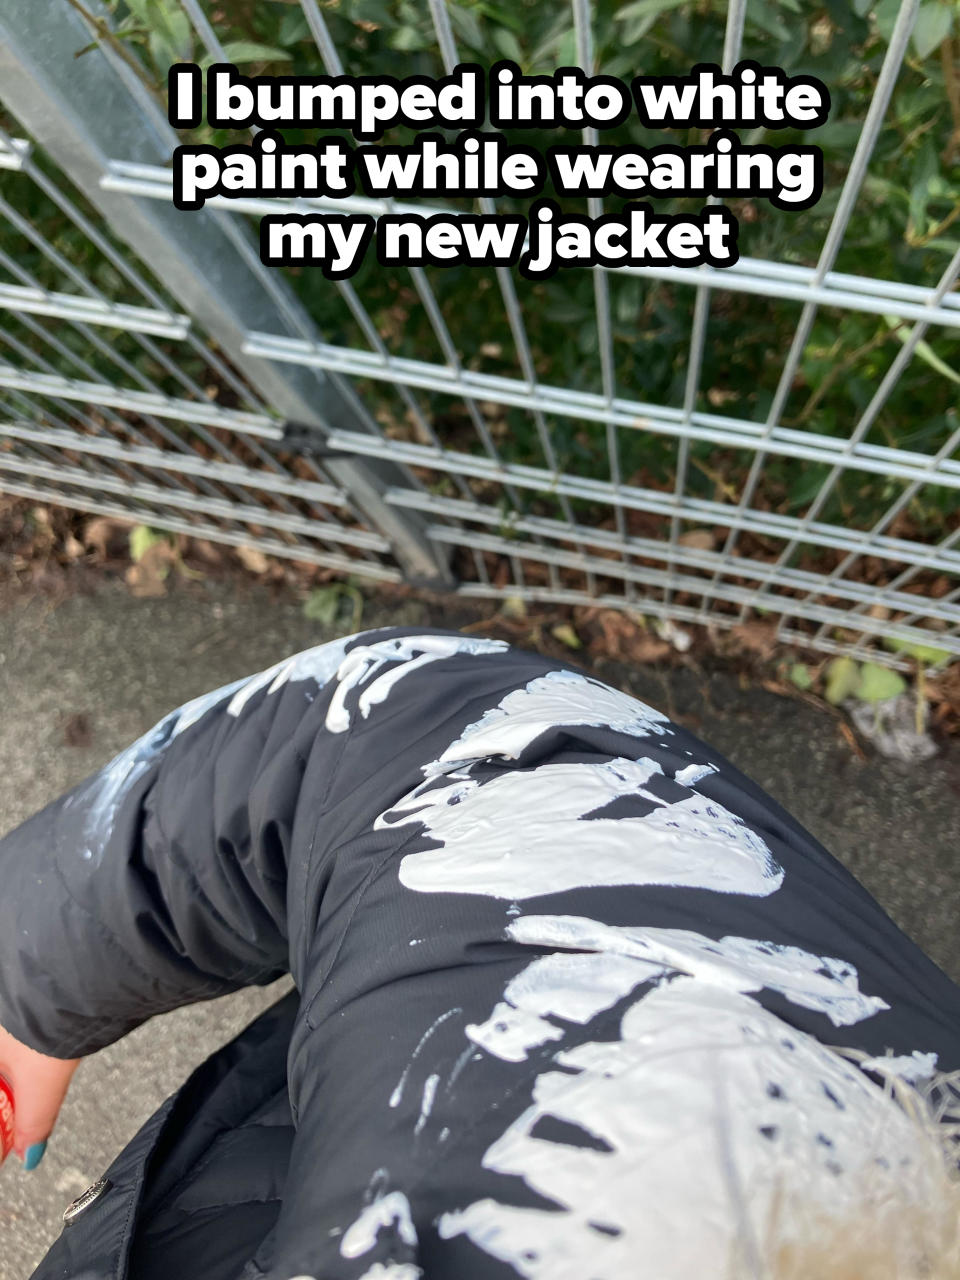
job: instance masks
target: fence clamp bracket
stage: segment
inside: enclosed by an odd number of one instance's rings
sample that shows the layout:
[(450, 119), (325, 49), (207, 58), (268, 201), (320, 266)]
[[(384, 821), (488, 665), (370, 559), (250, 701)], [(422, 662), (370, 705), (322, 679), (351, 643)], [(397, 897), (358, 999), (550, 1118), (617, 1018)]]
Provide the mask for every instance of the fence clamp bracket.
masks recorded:
[(294, 420), (286, 420), (283, 425), (283, 434), (277, 446), (284, 451), (298, 455), (305, 455), (320, 459), (351, 458), (355, 456), (346, 450), (330, 447), (326, 442), (326, 438), (321, 429), (314, 425)]

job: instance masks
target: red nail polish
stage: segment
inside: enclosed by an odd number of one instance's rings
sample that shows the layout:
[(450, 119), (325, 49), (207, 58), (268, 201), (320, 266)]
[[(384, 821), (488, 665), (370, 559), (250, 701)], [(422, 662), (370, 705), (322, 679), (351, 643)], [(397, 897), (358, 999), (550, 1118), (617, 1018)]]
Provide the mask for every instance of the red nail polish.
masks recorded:
[(0, 1164), (13, 1151), (14, 1143), (14, 1099), (12, 1089), (6, 1080), (0, 1075)]

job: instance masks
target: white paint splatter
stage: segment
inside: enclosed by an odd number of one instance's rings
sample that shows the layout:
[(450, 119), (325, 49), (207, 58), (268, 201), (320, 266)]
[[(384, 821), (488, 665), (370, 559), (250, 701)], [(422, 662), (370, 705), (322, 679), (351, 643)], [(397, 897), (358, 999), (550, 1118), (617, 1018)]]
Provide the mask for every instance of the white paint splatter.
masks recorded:
[[(336, 677), (338, 685), (326, 717), (326, 728), (333, 733), (345, 732), (350, 726), (350, 717), (345, 706), (346, 694), (361, 685), (366, 685), (358, 704), (361, 716), (367, 718), (373, 706), (383, 702), (399, 680), (430, 662), (453, 656), (458, 653), (484, 654), (505, 651), (508, 647), (504, 642), (454, 635), (427, 635), (396, 637), (363, 645), (354, 643), (371, 632), (362, 632), (317, 646), (290, 657), (245, 681), (228, 706), (229, 714), (239, 715), (255, 692), (266, 688), (268, 695), (293, 682), (315, 681), (322, 688)], [(392, 664), (384, 675), (374, 678), (387, 664)]]
[(374, 705), (383, 702), (399, 679), (429, 662), (464, 652), (476, 654), (502, 652), (509, 647), (503, 642), (456, 635), (400, 637), (353, 648), (348, 655), (347, 649), (359, 636), (349, 636), (308, 649), (256, 674), (205, 694), (171, 713), (107, 765), (90, 783), (88, 791), (73, 799), (86, 806), (81, 854), (86, 860), (99, 861), (115, 822), (120, 801), (172, 740), (211, 709), (228, 699), (227, 714), (238, 717), (256, 693), (265, 688), (269, 696), (290, 683), (313, 681), (321, 688), (335, 677), (341, 682), (329, 707), (325, 726), (332, 732), (344, 732), (351, 722), (344, 701), (348, 692), (367, 680), (388, 663), (398, 664), (370, 684), (360, 696), (360, 714), (366, 718)]
[(420, 1114), (415, 1126), (415, 1135), (419, 1135), (425, 1126), (432, 1110), (440, 1077), (435, 1073), (430, 1075), (424, 1083)]
[(69, 806), (78, 805), (83, 811), (83, 839), (81, 843), (81, 856), (98, 864), (114, 826), (122, 798), (151, 767), (170, 742), (195, 723), (207, 712), (222, 703), (244, 685), (245, 681), (241, 680), (212, 691), (188, 702), (167, 715), (96, 774), (81, 792), (69, 798)]
[(451, 1073), (446, 1085), (447, 1092), (451, 1093), (460, 1075), (472, 1058), (482, 1059), (482, 1055), (478, 1054), (474, 1054), (474, 1048), (470, 1044), (460, 1055), (452, 1068)]
[(551, 1024), (538, 1014), (502, 1002), (497, 1004), (486, 1022), (479, 1024), (470, 1024), (464, 1029), (470, 1041), (502, 1060), (518, 1062), (527, 1058), (529, 1050), (547, 1042), (561, 1039), (564, 1033), (562, 1029)]
[(276, 692), (288, 683), (314, 681), (322, 688), (333, 678), (344, 659), (347, 645), (359, 637), (349, 636), (302, 651), (249, 678), (231, 701), (227, 711), (234, 716), (238, 716), (255, 693), (266, 687), (268, 695)]
[(505, 652), (508, 648), (505, 642), (458, 635), (422, 635), (398, 637), (352, 648), (337, 669), (338, 688), (331, 700), (326, 719), (326, 728), (332, 732), (345, 732), (350, 726), (350, 714), (346, 707), (346, 697), (355, 687), (365, 686), (357, 702), (361, 717), (367, 718), (374, 706), (383, 702), (401, 679), (431, 663), (460, 654), (485, 655)]
[(531, 1049), (562, 1038), (565, 1031), (551, 1019), (582, 1025), (630, 994), (637, 986), (679, 974), (695, 976), (718, 987), (748, 993), (766, 988), (778, 992), (795, 1004), (822, 1013), (836, 1025), (848, 1025), (863, 1020), (888, 1007), (883, 1000), (861, 993), (855, 968), (844, 961), (794, 948), (747, 938), (728, 936), (716, 941), (693, 931), (605, 925), (583, 917), (524, 916), (508, 924), (507, 937), (525, 945), (564, 949), (533, 961), (506, 985), (504, 996), (484, 1023), (467, 1025), (466, 1034), (472, 1042), (502, 1060), (518, 1062), (526, 1059)]
[(459, 738), (448, 746), (439, 759), (423, 768), (427, 777), (437, 776), (472, 761), (493, 757), (517, 759), (528, 746), (544, 733), (559, 726), (608, 727), (616, 731), (640, 737), (673, 732), (664, 714), (625, 694), (577, 673), (556, 669), (533, 679), (524, 687), (508, 693), (498, 705), (465, 729)]
[(233, 682), (190, 701), (169, 714), (101, 770), (91, 782), (88, 791), (75, 799), (85, 806), (83, 858), (99, 861), (114, 826), (121, 799), (172, 741), (209, 711), (230, 699), (225, 711), (232, 716), (238, 716), (255, 692), (265, 687), (271, 694), (288, 682), (314, 680), (322, 686), (334, 675), (343, 659), (346, 646), (354, 637), (347, 637), (300, 653), (260, 673)]
[(412, 1219), (409, 1202), (401, 1191), (393, 1191), (375, 1200), (365, 1208), (344, 1234), (340, 1246), (341, 1257), (356, 1258), (375, 1247), (379, 1232), (384, 1229), (395, 1229), (401, 1241), (411, 1247), (417, 1245), (417, 1235)]
[(685, 766), (674, 774), (674, 780), (681, 785), (691, 787), (697, 782), (718, 771), (716, 766), (710, 763), (696, 763)]
[(385, 1264), (378, 1262), (366, 1271), (359, 1280), (421, 1280), (423, 1273), (419, 1267), (413, 1264), (389, 1262)]
[[(462, 1234), (530, 1280), (552, 1280), (559, 1275), (591, 1276), (591, 1280), (633, 1280), (640, 1258), (646, 1272), (660, 1280), (689, 1280), (690, 1276), (725, 1274), (747, 1229), (761, 1239), (780, 1198), (779, 1233), (788, 1240), (793, 1223), (809, 1220), (791, 1212), (791, 1206), (842, 1218), (874, 1196), (886, 1176), (920, 1205), (931, 1190), (909, 1165), (918, 1141), (910, 1120), (865, 1075), (810, 1036), (790, 1028), (747, 995), (695, 978), (679, 977), (644, 994), (624, 1014), (619, 1042), (586, 1043), (556, 1057), (564, 1071), (547, 1071), (536, 1080), (533, 1104), (484, 1155), (483, 1167), (519, 1178), (564, 1212), (520, 1207), (484, 1199), (439, 1219), (443, 1239)], [(541, 1121), (560, 1122), (564, 1129), (537, 1129)]]
[(565, 1031), (547, 1019), (551, 1017), (583, 1025), (603, 1010), (611, 1007), (640, 984), (662, 976), (666, 970), (661, 966), (628, 956), (602, 953), (570, 954), (557, 953), (535, 960), (506, 985), (503, 1002), (498, 1003), (488, 1019), (480, 1025), (468, 1025), (464, 1030), (471, 1041), (502, 1060), (519, 1062), (526, 1058), (530, 1049), (562, 1038)]
[[(856, 967), (846, 961), (767, 941), (734, 936), (714, 940), (693, 931), (665, 928), (610, 926), (584, 917), (544, 915), (521, 917), (507, 925), (507, 937), (528, 946), (553, 947), (600, 953), (600, 958), (609, 961), (631, 957), (643, 963), (648, 977), (670, 972), (691, 975), (714, 986), (745, 993), (765, 989), (778, 992), (795, 1005), (823, 1014), (836, 1026), (852, 1025), (890, 1007), (883, 999), (860, 992)], [(567, 997), (545, 985), (540, 995), (543, 1010), (567, 1018)], [(539, 959), (509, 985), (507, 992), (528, 973), (544, 964)], [(612, 988), (629, 980), (629, 970), (611, 981)], [(564, 1001), (550, 1010), (550, 1000)]]
[(911, 1083), (915, 1083), (933, 1076), (937, 1068), (938, 1056), (936, 1052), (922, 1052), (915, 1049), (911, 1054), (901, 1055), (891, 1055), (866, 1059), (859, 1065), (864, 1069)]
[(455, 1007), (446, 1011), (433, 1022), (422, 1035), (412, 1054), (410, 1059), (402, 1074), (389, 1099), (389, 1106), (394, 1109), (399, 1105), (411, 1069), (427, 1042), (437, 1029), (451, 1017), (462, 1012), (462, 1007)]
[[(662, 770), (655, 761), (618, 759), (604, 763), (557, 763), (499, 775), (487, 781), (454, 777), (444, 785), (422, 783), (392, 810), (376, 819), (377, 829), (419, 822), (440, 847), (409, 854), (401, 860), (399, 876), (405, 887), (421, 892), (475, 893), (513, 901), (587, 886), (664, 885), (694, 887), (718, 892), (765, 896), (778, 889), (784, 874), (762, 839), (726, 808), (691, 791), (688, 797), (669, 804), (644, 785)], [(623, 797), (637, 797), (656, 807), (642, 816), (581, 820)]]

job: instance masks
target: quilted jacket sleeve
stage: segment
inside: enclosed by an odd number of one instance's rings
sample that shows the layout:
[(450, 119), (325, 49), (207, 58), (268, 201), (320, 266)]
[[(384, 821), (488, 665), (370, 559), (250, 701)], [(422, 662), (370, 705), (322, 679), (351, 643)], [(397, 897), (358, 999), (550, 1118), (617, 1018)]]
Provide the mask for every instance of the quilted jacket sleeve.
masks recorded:
[[(289, 664), (217, 691), (175, 711), (94, 776), (0, 840), (0, 1023), (22, 1042), (53, 1056), (78, 1057), (109, 1044), (153, 1014), (250, 984), (267, 982), (287, 971), (286, 879), (305, 763), (318, 732), (316, 690), (343, 659), (345, 641), (311, 651), (308, 662), (290, 676)], [(275, 682), (273, 696), (261, 695)]]

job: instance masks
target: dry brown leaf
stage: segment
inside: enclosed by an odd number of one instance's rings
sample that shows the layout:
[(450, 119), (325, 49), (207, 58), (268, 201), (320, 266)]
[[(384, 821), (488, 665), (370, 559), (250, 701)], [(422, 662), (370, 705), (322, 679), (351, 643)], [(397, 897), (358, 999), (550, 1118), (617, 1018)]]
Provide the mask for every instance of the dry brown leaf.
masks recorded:
[(249, 571), (256, 574), (265, 574), (271, 565), (268, 558), (260, 549), (249, 546), (241, 546), (236, 548), (236, 554), (245, 568)]
[(189, 548), (198, 558), (213, 566), (219, 566), (223, 563), (224, 555), (223, 548), (206, 539), (192, 539), (190, 543)]
[(868, 758), (850, 726), (844, 721), (840, 720), (838, 723), (838, 729), (857, 759), (861, 762), (865, 762)]
[(511, 577), (511, 566), (506, 558), (500, 556), (493, 577), (493, 585), (501, 589), (505, 587), (509, 584)]
[(925, 685), (928, 698), (933, 702), (943, 704), (960, 714), (960, 663), (955, 663), (938, 675), (926, 680)]
[(594, 653), (621, 661), (634, 662), (654, 662), (671, 654), (671, 643), (647, 630), (621, 611), (612, 609), (591, 609), (589, 619), (598, 625), (601, 634), (593, 646)]
[(152, 598), (163, 596), (166, 592), (165, 581), (169, 574), (170, 567), (177, 562), (178, 554), (175, 548), (166, 540), (154, 544), (145, 550), (138, 562), (129, 566), (125, 573), (125, 579), (133, 595), (143, 598)]
[(117, 554), (127, 549), (128, 538), (132, 523), (115, 519), (111, 517), (96, 517), (87, 522), (84, 527), (82, 540), (84, 545), (96, 552), (101, 559), (106, 559), (110, 553)]
[(629, 658), (635, 662), (654, 662), (668, 656), (672, 650), (671, 644), (649, 632), (638, 631), (630, 645)]
[(778, 645), (776, 623), (759, 620), (752, 620), (732, 628), (730, 634), (742, 649), (765, 659), (772, 657)]
[(596, 620), (600, 628), (602, 649), (608, 656), (619, 658), (624, 656), (623, 651), (624, 644), (631, 632), (639, 629), (617, 610), (603, 609), (597, 612)]
[(708, 529), (693, 529), (679, 536), (678, 541), (681, 545), (703, 550), (712, 550), (716, 545), (716, 537), (713, 531)]
[(166, 595), (166, 588), (163, 580), (147, 571), (142, 562), (129, 566), (125, 573), (125, 580), (132, 594), (139, 598), (152, 598)]

